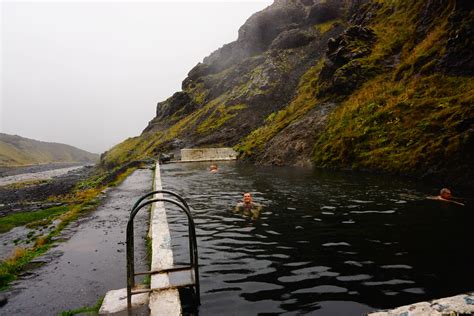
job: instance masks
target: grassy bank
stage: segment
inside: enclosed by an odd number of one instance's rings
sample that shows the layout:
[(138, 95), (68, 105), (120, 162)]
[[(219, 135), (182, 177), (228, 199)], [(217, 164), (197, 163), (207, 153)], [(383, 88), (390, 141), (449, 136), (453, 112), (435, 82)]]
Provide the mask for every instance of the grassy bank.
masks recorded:
[[(75, 190), (69, 194), (62, 196), (51, 197), (50, 201), (57, 201), (67, 203), (67, 206), (61, 206), (33, 212), (13, 214), (0, 219), (0, 227), (4, 230), (11, 229), (12, 227), (24, 225), (46, 224), (50, 223), (54, 220), (59, 220), (59, 222), (53, 230), (46, 234), (36, 237), (33, 247), (25, 249), (19, 247), (15, 249), (10, 257), (0, 262), (0, 290), (3, 290), (24, 271), (28, 263), (33, 259), (45, 253), (54, 243), (54, 237), (60, 235), (61, 231), (70, 223), (78, 219), (79, 217), (96, 209), (100, 202), (99, 195), (105, 188), (115, 186), (119, 184), (129, 176), (137, 167), (123, 169), (120, 173), (110, 172), (103, 172), (77, 184)], [(109, 179), (110, 181), (104, 183), (104, 179)]]
[(27, 225), (27, 227), (31, 227), (37, 225), (45, 225), (51, 222), (55, 218), (59, 215), (64, 213), (68, 211), (68, 206), (59, 206), (36, 211), (17, 213), (5, 216), (0, 218), (0, 233), (4, 233), (7, 232), (13, 228), (19, 226)]
[(64, 311), (59, 315), (61, 316), (70, 316), (87, 313), (87, 315), (98, 315), (99, 310), (102, 304), (104, 298), (103, 297), (98, 300), (94, 306), (86, 306), (76, 309), (72, 310)]

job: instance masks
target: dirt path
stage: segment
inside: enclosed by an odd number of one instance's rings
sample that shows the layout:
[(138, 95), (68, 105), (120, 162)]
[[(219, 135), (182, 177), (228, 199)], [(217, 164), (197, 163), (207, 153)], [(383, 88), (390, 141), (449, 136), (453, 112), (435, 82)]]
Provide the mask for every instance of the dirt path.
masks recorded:
[[(64, 237), (69, 238), (66, 242), (60, 243), (43, 256), (36, 259), (32, 264), (42, 266), (27, 273), (10, 288), (6, 293), (8, 300), (7, 304), (0, 308), (0, 315), (56, 315), (63, 311), (93, 305), (109, 290), (126, 287), (125, 229), (130, 207), (139, 196), (151, 190), (152, 180), (152, 171), (147, 169), (141, 169), (136, 171), (117, 187), (107, 192), (107, 197), (99, 208), (87, 217), (78, 221), (63, 231)], [(146, 236), (148, 212), (143, 212), (135, 218), (136, 244), (136, 259), (137, 271), (145, 268), (145, 245), (142, 236)]]

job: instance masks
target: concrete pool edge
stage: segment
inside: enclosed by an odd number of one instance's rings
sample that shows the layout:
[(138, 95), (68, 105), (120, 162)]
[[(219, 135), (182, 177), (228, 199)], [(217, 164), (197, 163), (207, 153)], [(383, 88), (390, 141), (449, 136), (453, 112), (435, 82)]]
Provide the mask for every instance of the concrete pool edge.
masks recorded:
[(366, 316), (399, 316), (432, 315), (434, 316), (466, 314), (474, 313), (474, 292), (454, 296), (437, 299), (429, 301), (420, 302), (395, 308), (395, 309), (370, 313)]
[[(163, 202), (152, 203), (150, 219), (150, 226), (148, 235), (152, 241), (152, 247), (151, 270), (161, 270), (173, 267), (173, 255), (171, 247), (171, 240), (165, 208)], [(150, 315), (182, 315), (182, 310), (178, 289), (170, 289), (150, 292), (150, 295), (146, 294), (136, 295), (132, 296), (132, 305), (134, 308), (148, 304), (150, 311)], [(100, 315), (104, 315), (116, 313), (126, 310), (126, 289), (108, 291), (99, 312)], [(156, 274), (151, 276), (151, 283), (150, 288), (159, 288), (170, 283), (168, 276), (161, 274)], [(158, 161), (156, 164), (153, 185), (153, 190), (162, 190), (160, 168)], [(156, 194), (153, 198), (163, 198), (162, 194)]]

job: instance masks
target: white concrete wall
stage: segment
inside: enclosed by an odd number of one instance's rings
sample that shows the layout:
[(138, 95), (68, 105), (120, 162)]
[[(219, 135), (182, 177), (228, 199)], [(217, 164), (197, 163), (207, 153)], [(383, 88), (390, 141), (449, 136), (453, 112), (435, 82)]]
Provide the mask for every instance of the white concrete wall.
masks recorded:
[(201, 161), (224, 160), (237, 160), (237, 153), (231, 148), (224, 147), (222, 148), (203, 148), (185, 149), (181, 149), (181, 161)]
[[(163, 202), (157, 202), (152, 204), (151, 215), (150, 230), (152, 241), (152, 251), (151, 270), (161, 270), (173, 267), (173, 255), (171, 247), (171, 240), (165, 208)], [(182, 312), (178, 289), (171, 289), (169, 290), (157, 291), (150, 294), (149, 306), (151, 315), (162, 315), (166, 316), (181, 315)], [(164, 274), (156, 274), (151, 276), (151, 284), (150, 288), (162, 288), (170, 283), (168, 276)], [(155, 171), (154, 190), (161, 190), (162, 187), (159, 162), (157, 162)], [(153, 198), (163, 198), (163, 194), (156, 194)]]

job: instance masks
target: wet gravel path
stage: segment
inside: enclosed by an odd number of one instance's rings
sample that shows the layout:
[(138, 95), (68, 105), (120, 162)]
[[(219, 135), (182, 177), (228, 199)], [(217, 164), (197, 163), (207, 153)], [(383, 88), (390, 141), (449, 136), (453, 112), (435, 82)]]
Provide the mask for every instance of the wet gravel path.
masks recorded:
[[(7, 304), (0, 308), (0, 315), (56, 315), (64, 311), (92, 305), (109, 290), (122, 288), (126, 286), (125, 230), (130, 207), (139, 196), (151, 190), (152, 180), (152, 171), (147, 169), (139, 169), (126, 179), (121, 185), (108, 191), (107, 197), (96, 211), (72, 224), (62, 232), (67, 241), (60, 243), (46, 254), (36, 259), (31, 265), (43, 265), (38, 268), (29, 271), (6, 292), (8, 300)], [(148, 213), (144, 212), (137, 215), (135, 220), (136, 260), (137, 271), (144, 269), (146, 252), (144, 240), (148, 226)]]

